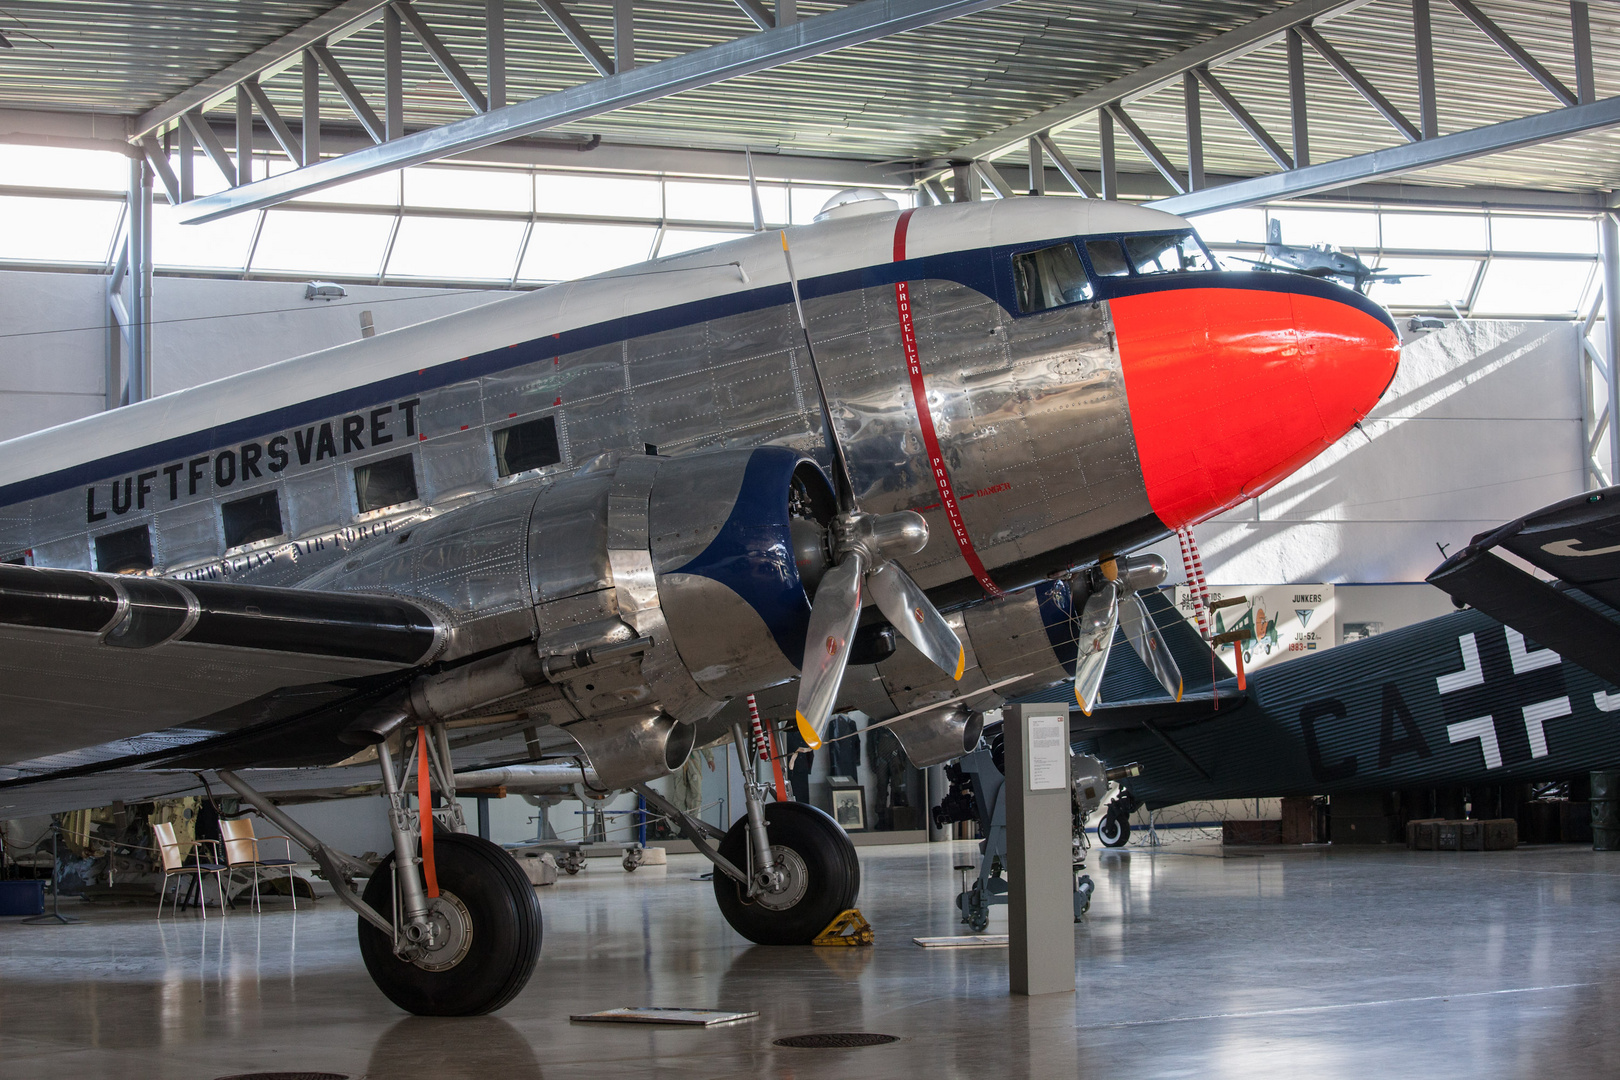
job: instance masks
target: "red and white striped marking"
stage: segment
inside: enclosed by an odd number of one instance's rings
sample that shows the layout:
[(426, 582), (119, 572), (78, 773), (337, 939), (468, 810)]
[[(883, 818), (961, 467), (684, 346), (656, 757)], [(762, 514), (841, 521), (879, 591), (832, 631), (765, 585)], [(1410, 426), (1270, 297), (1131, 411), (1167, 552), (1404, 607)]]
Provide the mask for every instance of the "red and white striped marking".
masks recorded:
[(1177, 530), (1181, 553), (1188, 584), (1192, 591), (1194, 611), (1201, 635), (1207, 640), (1210, 635), (1208, 620), (1209, 596), (1203, 565), (1196, 540), (1189, 526), (1183, 526)]
[(772, 756), (769, 744), (766, 737), (758, 710), (755, 695), (751, 693), (747, 698), (753, 739), (756, 745), (757, 755), (760, 760), (769, 760)]

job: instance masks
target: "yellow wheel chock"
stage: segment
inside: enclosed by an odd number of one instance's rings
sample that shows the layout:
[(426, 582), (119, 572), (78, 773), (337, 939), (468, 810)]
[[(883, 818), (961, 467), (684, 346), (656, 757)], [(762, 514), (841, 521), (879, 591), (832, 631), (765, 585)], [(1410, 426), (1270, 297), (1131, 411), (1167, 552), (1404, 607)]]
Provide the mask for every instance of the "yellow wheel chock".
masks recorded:
[(857, 909), (847, 909), (839, 914), (811, 943), (815, 946), (869, 946), (875, 943), (875, 930)]

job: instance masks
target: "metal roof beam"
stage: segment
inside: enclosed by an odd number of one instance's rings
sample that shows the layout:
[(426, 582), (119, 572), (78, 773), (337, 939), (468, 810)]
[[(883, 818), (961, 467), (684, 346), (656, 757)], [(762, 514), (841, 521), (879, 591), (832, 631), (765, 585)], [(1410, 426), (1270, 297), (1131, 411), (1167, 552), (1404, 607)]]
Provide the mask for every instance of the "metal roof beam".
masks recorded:
[(1488, 17), (1469, 0), (1451, 0), (1452, 4), (1484, 33), (1516, 63), (1565, 105), (1576, 105), (1579, 97), (1554, 76), (1502, 28)]
[(324, 45), (318, 43), (310, 46), (310, 51), (331, 78), (340, 95), (375, 143), (382, 143), (385, 138), (385, 126), (336, 59)]
[(1231, 31), (1004, 128), (940, 156), (951, 159), (992, 159), (1024, 146), (1028, 137), (1042, 133), (1053, 134), (1072, 126), (1108, 104), (1123, 104), (1176, 82), (1185, 73), (1201, 67), (1230, 61), (1280, 39), (1289, 29), (1312, 21), (1319, 22), (1353, 11), (1372, 0), (1297, 0), (1288, 6)]
[(1210, 92), (1229, 114), (1273, 160), (1281, 169), (1293, 169), (1295, 164), (1292, 158), (1258, 121), (1208, 69), (1200, 67), (1194, 70), (1193, 74)]
[(1117, 105), (1111, 104), (1105, 108), (1125, 130), (1127, 135), (1140, 152), (1144, 154), (1163, 177), (1179, 194), (1189, 190), (1187, 179), (1174, 167), (1168, 158), (1141, 128)]
[(736, 4), (760, 30), (769, 30), (775, 27), (775, 18), (771, 11), (758, 0), (733, 0)]
[(198, 106), (207, 108), (230, 94), (239, 83), (252, 76), (268, 78), (298, 61), (304, 48), (316, 43), (340, 40), (372, 22), (388, 4), (388, 0), (347, 0), (329, 11), (185, 90), (137, 118), (131, 135), (138, 136), (154, 132), (179, 119), (182, 114)]
[(615, 62), (606, 52), (562, 5), (558, 0), (536, 0), (539, 6), (558, 28), (601, 76), (609, 76), (615, 73)]
[(572, 122), (965, 15), (1001, 6), (1010, 0), (864, 0), (818, 16), (681, 55), (595, 81), (326, 160), (184, 204), (184, 220), (197, 224), (244, 210), (261, 208), (344, 182), (455, 155)]
[(1341, 54), (1332, 46), (1311, 26), (1307, 24), (1297, 28), (1300, 35), (1328, 62), (1330, 66), (1401, 134), (1412, 142), (1419, 141), (1423, 136), (1419, 128), (1408, 119)]
[(1283, 172), (1235, 182), (1158, 201), (1148, 205), (1177, 214), (1198, 214), (1303, 196), (1553, 141), (1620, 124), (1620, 97), (1610, 97), (1590, 104), (1570, 106), (1539, 114)]
[(410, 3), (405, 0), (393, 0), (392, 7), (417, 38), (443, 73), (475, 112), (486, 113), (489, 107), (486, 97), (444, 44), (432, 31)]
[(290, 160), (296, 165), (302, 165), (304, 161), (302, 147), (259, 84), (257, 78), (250, 78), (242, 84), (253, 104), (259, 111), (272, 135)]

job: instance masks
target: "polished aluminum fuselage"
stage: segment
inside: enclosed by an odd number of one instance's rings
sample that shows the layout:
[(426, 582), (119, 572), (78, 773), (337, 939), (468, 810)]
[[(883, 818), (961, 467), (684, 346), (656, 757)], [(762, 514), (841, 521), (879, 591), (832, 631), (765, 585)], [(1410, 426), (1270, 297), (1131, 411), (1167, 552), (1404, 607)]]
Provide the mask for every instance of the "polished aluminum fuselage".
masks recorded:
[[(779, 247), (773, 234), (570, 285), (290, 362), (0, 445), (0, 553), (30, 551), (34, 564), (94, 570), (95, 537), (145, 524), (150, 530), (156, 573), (296, 587), (320, 576), (326, 588), (345, 586), (329, 569), (354, 551), (425, 518), (518, 487), (550, 484), (607, 455), (647, 452), (676, 457), (718, 449), (778, 443), (825, 456), (806, 355), (785, 295)], [(1105, 229), (1174, 227), (1176, 219), (1149, 211), (1030, 200), (1027, 204), (920, 211), (910, 228), (911, 261), (901, 270), (891, 256), (894, 212), (824, 223), (792, 232), (805, 281), (811, 333), (863, 505), (877, 512), (914, 508), (928, 516), (934, 539), (907, 566), (926, 588), (969, 581), (961, 549), (952, 539), (922, 440), (900, 337), (893, 280), (909, 279), (927, 401), (971, 541), (988, 569), (1015, 567), (1003, 587), (1014, 588), (1089, 556), (1087, 538), (1139, 542), (1156, 533), (1132, 439), (1124, 383), (1106, 304), (1090, 304), (1019, 318), (965, 279), (993, 280), (998, 245)], [(390, 587), (440, 602), (463, 618), (533, 597), (515, 511), (508, 544), (462, 535), (477, 555), (445, 553), (439, 574), (401, 566), (393, 582), (369, 578), (356, 588)], [(498, 478), (491, 432), (531, 418), (555, 419), (561, 461), (535, 472)], [(357, 510), (353, 469), (403, 452), (413, 454), (419, 500), (364, 514)], [(280, 493), (286, 536), (226, 551), (219, 505), (271, 489)]]

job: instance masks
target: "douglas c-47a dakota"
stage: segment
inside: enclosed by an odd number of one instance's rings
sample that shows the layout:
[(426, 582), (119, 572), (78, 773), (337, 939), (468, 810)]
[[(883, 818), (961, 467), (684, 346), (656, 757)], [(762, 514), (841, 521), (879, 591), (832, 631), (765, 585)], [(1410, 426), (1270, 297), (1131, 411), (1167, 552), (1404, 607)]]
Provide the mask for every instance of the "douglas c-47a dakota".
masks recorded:
[[(872, 192), (833, 203), (815, 222), (564, 284), (0, 443), (0, 814), (15, 816), (166, 796), (214, 776), (304, 844), (358, 920), (362, 954), (378, 987), (412, 1013), (465, 1014), (496, 1010), (523, 988), (540, 954), (540, 907), (512, 857), (461, 828), (455, 787), (500, 769), (507, 782), (641, 790), (716, 864), (716, 900), (731, 925), (755, 943), (804, 944), (855, 899), (860, 869), (851, 841), (827, 814), (747, 786), (747, 812), (723, 834), (683, 814), (644, 785), (680, 767), (694, 746), (746, 734), (749, 693), (771, 723), (795, 723), (814, 746), (836, 706), (887, 719), (918, 767), (953, 759), (977, 743), (983, 712), (1007, 697), (1071, 679), (1081, 706), (1094, 705), (1108, 641), (1123, 623), (1172, 694), (1182, 685), (1136, 594), (1163, 581), (1163, 561), (1129, 553), (1259, 493), (1339, 439), (1375, 405), (1398, 365), (1398, 338), (1387, 313), (1350, 289), (1304, 276), (1220, 271), (1186, 220), (1149, 209), (1082, 199), (1020, 198), (904, 211)], [(375, 868), (314, 838), (274, 805), (287, 777), (345, 762), (381, 772), (394, 850)], [(437, 835), (404, 790), (426, 774), (449, 828)]]

